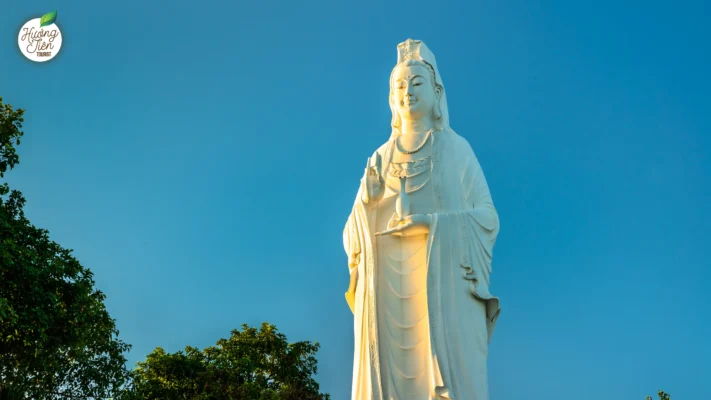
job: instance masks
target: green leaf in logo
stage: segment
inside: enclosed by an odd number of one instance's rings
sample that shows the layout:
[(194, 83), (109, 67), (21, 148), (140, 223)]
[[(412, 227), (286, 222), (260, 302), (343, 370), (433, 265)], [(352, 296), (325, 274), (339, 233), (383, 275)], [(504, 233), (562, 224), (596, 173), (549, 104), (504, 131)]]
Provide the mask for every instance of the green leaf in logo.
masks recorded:
[(42, 27), (50, 25), (54, 23), (56, 19), (57, 15), (57, 11), (56, 10), (54, 11), (46, 14), (41, 17), (40, 22), (40, 27)]

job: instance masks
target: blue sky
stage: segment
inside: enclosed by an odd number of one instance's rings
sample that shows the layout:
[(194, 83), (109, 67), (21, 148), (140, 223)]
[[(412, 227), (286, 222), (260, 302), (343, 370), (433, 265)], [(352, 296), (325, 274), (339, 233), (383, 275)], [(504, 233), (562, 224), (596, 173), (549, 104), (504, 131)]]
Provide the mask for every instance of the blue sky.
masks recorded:
[[(349, 398), (353, 347), (352, 317), (343, 297), (349, 280), (341, 236), (367, 157), (389, 136), (388, 77), (396, 59), (396, 44), (410, 37), (424, 40), (436, 55), (447, 91), (453, 128), (471, 142), (486, 175), (502, 222), (494, 253), (492, 290), (501, 297), (503, 310), (489, 352), (491, 399), (608, 400), (639, 399), (662, 388), (679, 400), (709, 397), (711, 314), (709, 252), (711, 144), (708, 2), (479, 2), (273, 2), (95, 2), (41, 1), (4, 3), (0, 17), (0, 94), (5, 102), (27, 110), (20, 165), (8, 175), (10, 183), (26, 195), (28, 217), (91, 268), (124, 340), (134, 346), (128, 357), (132, 366), (158, 345), (172, 352), (189, 345), (207, 347), (243, 323), (272, 322), (292, 340), (319, 340), (319, 382), (337, 400)], [(17, 32), (25, 21), (56, 9), (64, 40), (60, 55), (47, 64), (32, 64), (17, 49)]]

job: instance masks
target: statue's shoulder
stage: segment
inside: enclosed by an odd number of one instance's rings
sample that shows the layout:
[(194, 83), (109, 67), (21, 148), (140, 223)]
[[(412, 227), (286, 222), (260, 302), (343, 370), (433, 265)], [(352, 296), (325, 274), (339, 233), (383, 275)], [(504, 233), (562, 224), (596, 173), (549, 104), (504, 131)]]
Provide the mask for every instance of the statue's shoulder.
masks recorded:
[(384, 158), (387, 151), (388, 145), (390, 141), (387, 141), (384, 143), (376, 149), (376, 150), (372, 155), (373, 157), (377, 154)]
[(452, 130), (445, 135), (443, 135), (450, 144), (449, 148), (453, 149), (457, 154), (457, 159), (466, 159), (470, 157), (476, 158), (472, 147), (470, 143), (467, 139)]
[(466, 150), (471, 150), (472, 148), (470, 143), (467, 139), (455, 132), (451, 132), (450, 136), (452, 140), (458, 148), (462, 148)]

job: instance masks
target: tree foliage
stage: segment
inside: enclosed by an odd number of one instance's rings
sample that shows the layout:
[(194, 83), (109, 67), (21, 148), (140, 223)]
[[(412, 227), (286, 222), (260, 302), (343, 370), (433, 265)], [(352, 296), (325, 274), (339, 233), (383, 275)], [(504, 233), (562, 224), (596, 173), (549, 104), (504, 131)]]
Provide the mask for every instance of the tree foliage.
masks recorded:
[(15, 146), (20, 144), (20, 138), (23, 134), (22, 129), (24, 110), (20, 109), (14, 110), (10, 104), (3, 105), (1, 96), (0, 98), (0, 177), (4, 177), (4, 173), (9, 169), (12, 169), (19, 161)]
[(329, 395), (320, 393), (318, 384), (313, 377), (317, 372), (317, 361), (315, 356), (320, 344), (306, 341), (292, 343), (271, 324), (263, 323), (259, 329), (244, 324), (241, 330), (233, 330), (229, 339), (220, 339), (216, 344), (201, 351), (193, 346), (174, 353), (168, 353), (157, 347), (133, 372), (133, 389), (128, 399), (179, 399), (202, 400), (232, 399), (259, 400), (323, 400), (330, 399)]
[[(660, 400), (670, 400), (670, 395), (661, 390), (657, 392)], [(652, 400), (652, 397), (647, 395), (646, 400)]]
[[(25, 216), (23, 209), (26, 200), (19, 191), (13, 190), (5, 183), (0, 186), (0, 399), (40, 399), (105, 398), (116, 394), (129, 377), (123, 354), (131, 347), (118, 339), (118, 332), (104, 305), (105, 294), (95, 289), (91, 271), (80, 264), (69, 249), (65, 249), (49, 238), (48, 231), (34, 227)], [(0, 178), (20, 161), (14, 146), (19, 145), (24, 111), (3, 103), (0, 97)]]

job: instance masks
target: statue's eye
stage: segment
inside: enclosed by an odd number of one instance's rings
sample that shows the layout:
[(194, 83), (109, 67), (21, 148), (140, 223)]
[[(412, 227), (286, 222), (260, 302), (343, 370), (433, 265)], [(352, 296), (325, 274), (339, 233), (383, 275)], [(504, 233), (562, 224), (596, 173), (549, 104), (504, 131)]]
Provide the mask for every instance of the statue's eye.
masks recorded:
[(420, 82), (416, 82), (418, 83), (414, 83), (413, 86), (419, 86), (423, 83)]

